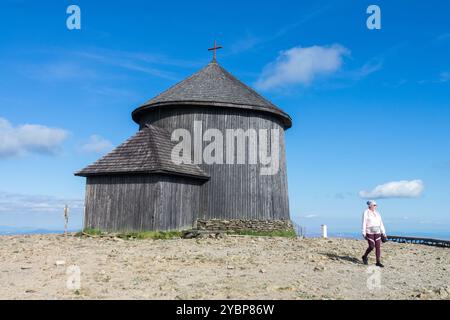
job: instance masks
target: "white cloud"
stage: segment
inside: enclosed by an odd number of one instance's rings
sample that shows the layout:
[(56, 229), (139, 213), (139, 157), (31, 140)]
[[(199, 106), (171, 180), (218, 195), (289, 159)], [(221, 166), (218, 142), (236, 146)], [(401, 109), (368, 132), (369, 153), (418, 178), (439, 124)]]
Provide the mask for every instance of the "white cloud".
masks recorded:
[(88, 142), (81, 146), (80, 149), (82, 152), (91, 153), (99, 153), (111, 150), (113, 146), (111, 142), (98, 135), (91, 135)]
[(424, 186), (422, 180), (413, 180), (411, 181), (403, 180), (401, 181), (395, 181), (380, 185), (376, 186), (373, 190), (369, 191), (360, 191), (358, 195), (362, 198), (411, 198), (416, 198), (420, 196), (424, 190)]
[(328, 46), (295, 47), (281, 52), (275, 62), (271, 63), (265, 67), (261, 75), (256, 84), (256, 87), (263, 90), (297, 84), (310, 85), (317, 77), (331, 74), (339, 70), (343, 63), (343, 58), (351, 53), (348, 49), (338, 44)]
[(450, 72), (446, 71), (447, 72), (442, 72), (440, 73), (438, 78), (433, 80), (422, 80), (418, 81), (418, 84), (422, 85), (423, 84), (435, 83), (439, 84), (448, 82), (450, 79)]
[(65, 130), (57, 128), (50, 128), (42, 125), (30, 124), (26, 124), (14, 127), (9, 121), (3, 118), (0, 118), (0, 158), (12, 157), (25, 155), (30, 153), (55, 154), (60, 148), (62, 143), (66, 138), (69, 133)]
[(254, 48), (272, 42), (277, 39), (284, 36), (289, 33), (312, 20), (323, 14), (328, 11), (333, 7), (329, 6), (324, 6), (323, 4), (318, 8), (310, 11), (299, 16), (297, 21), (293, 23), (285, 25), (279, 28), (275, 33), (267, 35), (263, 37), (259, 37), (253, 36), (248, 30), (244, 37), (227, 47), (231, 48), (231, 53), (234, 54)]
[(162, 65), (180, 67), (197, 67), (201, 65), (199, 62), (184, 60), (173, 59), (163, 55), (122, 51), (99, 49), (94, 50), (74, 52), (75, 55), (81, 58), (89, 60), (99, 64), (111, 66), (144, 73), (158, 77), (171, 80), (179, 80), (179, 77), (171, 71), (164, 70), (159, 67)]
[(356, 196), (354, 195), (356, 194), (349, 192), (339, 192), (335, 194), (334, 193), (334, 198), (339, 199), (344, 199), (352, 197)]
[(445, 41), (450, 39), (450, 33), (444, 33), (446, 34), (442, 34), (438, 36), (437, 36), (435, 40), (440, 41)]
[(19, 214), (36, 213), (62, 213), (65, 205), (67, 204), (70, 210), (81, 211), (84, 206), (84, 202), (80, 199), (60, 198), (52, 196), (40, 195), (36, 195), (18, 194), (0, 191), (0, 213), (15, 213)]
[(439, 82), (446, 82), (450, 80), (450, 72), (441, 72), (439, 76)]
[(235, 54), (249, 50), (253, 48), (262, 42), (263, 42), (263, 39), (256, 37), (251, 34), (247, 32), (245, 36), (231, 45), (230, 50), (232, 54)]
[(47, 63), (26, 65), (21, 66), (20, 72), (30, 78), (47, 81), (60, 81), (83, 80), (99, 78), (99, 75), (92, 69), (85, 67), (80, 64), (72, 62), (52, 62)]
[(65, 48), (53, 47), (45, 49), (30, 49), (29, 53), (32, 58), (33, 63), (28, 62), (24, 63), (16, 63), (15, 68), (19, 73), (32, 79), (43, 81), (77, 81), (82, 80), (97, 81), (107, 79), (116, 79), (130, 76), (130, 72), (123, 74), (123, 70), (146, 74), (173, 81), (180, 81), (178, 73), (171, 70), (175, 67), (180, 68), (196, 68), (203, 65), (202, 60), (196, 61), (190, 60), (176, 59), (163, 54), (153, 53), (133, 52), (117, 50), (112, 50), (95, 47), (82, 51), (68, 50)]
[(361, 79), (373, 73), (378, 71), (382, 68), (383, 64), (383, 62), (379, 60), (377, 61), (373, 60), (364, 64), (363, 66), (356, 70), (352, 72), (351, 76), (356, 80)]

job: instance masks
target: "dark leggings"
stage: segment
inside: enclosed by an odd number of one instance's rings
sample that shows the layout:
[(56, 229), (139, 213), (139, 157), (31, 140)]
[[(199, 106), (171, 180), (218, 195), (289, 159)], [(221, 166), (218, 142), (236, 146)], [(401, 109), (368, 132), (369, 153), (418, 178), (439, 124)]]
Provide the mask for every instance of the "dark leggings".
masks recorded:
[(367, 258), (371, 251), (375, 248), (376, 250), (376, 261), (379, 262), (380, 262), (381, 254), (381, 234), (367, 234), (366, 236), (367, 238), (369, 247), (367, 249), (364, 255), (365, 258)]

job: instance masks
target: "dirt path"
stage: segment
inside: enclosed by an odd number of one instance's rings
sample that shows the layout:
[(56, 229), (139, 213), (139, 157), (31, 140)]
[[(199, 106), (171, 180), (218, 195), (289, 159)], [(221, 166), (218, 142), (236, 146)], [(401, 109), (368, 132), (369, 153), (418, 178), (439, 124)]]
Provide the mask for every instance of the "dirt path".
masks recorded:
[[(368, 268), (360, 263), (359, 259), (366, 247), (365, 241), (342, 239), (302, 239), (247, 237), (228, 237), (220, 239), (160, 240), (121, 240), (82, 238), (58, 235), (29, 235), (25, 236), (0, 236), (0, 299), (449, 299), (450, 289), (450, 249), (417, 245), (389, 243), (383, 245), (383, 261), (387, 268)], [(79, 267), (81, 289), (67, 289), (67, 278), (76, 279), (77, 268), (66, 270), (72, 265)], [(375, 263), (372, 255), (370, 262)]]

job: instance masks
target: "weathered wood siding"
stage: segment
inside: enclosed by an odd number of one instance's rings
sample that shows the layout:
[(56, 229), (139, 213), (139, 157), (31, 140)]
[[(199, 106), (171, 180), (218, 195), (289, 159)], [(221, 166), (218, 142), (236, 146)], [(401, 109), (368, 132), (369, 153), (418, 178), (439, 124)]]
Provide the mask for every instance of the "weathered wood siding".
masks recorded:
[(191, 228), (199, 210), (199, 194), (200, 182), (182, 177), (159, 175), (117, 175), (115, 176), (92, 176), (87, 178), (85, 219), (84, 227), (112, 231), (171, 230)]
[[(184, 106), (175, 108), (165, 107), (151, 111), (142, 117), (141, 128), (146, 123), (155, 125), (171, 131), (181, 128), (189, 130), (193, 139), (193, 131), (194, 121), (202, 121), (204, 133), (209, 128), (219, 129), (224, 135), (224, 156), (226, 155), (225, 130), (230, 129), (273, 129), (279, 129), (280, 136), (279, 147), (280, 153), (279, 157), (280, 163), (278, 174), (265, 176), (260, 174), (261, 165), (237, 164), (232, 165), (228, 164), (201, 164), (200, 167), (212, 178), (202, 186), (200, 192), (200, 205), (199, 218), (206, 219), (286, 219), (290, 219), (289, 212), (285, 149), (284, 129), (280, 121), (273, 115), (241, 109), (206, 107), (188, 107)], [(203, 142), (203, 148), (210, 143)]]

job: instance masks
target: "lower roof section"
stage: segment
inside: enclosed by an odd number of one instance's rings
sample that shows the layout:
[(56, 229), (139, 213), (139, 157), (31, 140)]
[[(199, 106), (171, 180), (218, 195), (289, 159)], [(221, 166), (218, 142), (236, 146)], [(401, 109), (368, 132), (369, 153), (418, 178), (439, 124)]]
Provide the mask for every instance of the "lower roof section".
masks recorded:
[(143, 129), (106, 155), (90, 165), (75, 173), (76, 176), (81, 176), (85, 177), (103, 175), (130, 174), (163, 174), (189, 177), (197, 179), (208, 180), (209, 176), (197, 165), (184, 163), (180, 164), (175, 164), (171, 158), (171, 153), (175, 144), (171, 139), (170, 134), (167, 130), (151, 125), (146, 125)]

